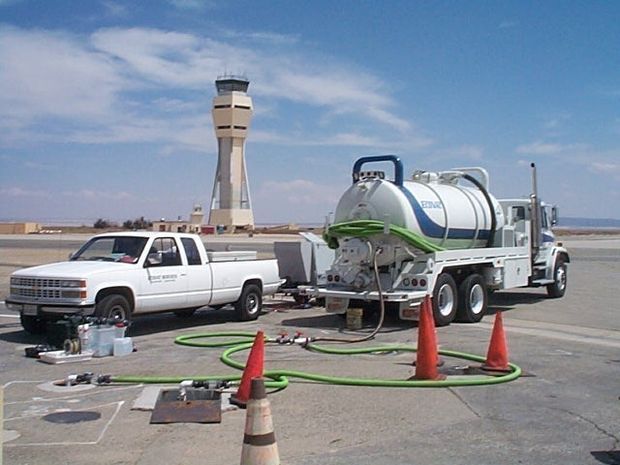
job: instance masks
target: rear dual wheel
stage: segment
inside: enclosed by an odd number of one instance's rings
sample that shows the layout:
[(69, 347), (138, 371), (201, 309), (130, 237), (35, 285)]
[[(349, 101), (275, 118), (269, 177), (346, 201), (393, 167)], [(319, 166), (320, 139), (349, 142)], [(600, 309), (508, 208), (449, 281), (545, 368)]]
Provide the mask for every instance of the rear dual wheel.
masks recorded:
[(472, 323), (479, 322), (484, 316), (487, 310), (488, 300), (488, 296), (485, 282), (483, 277), (479, 274), (472, 274), (463, 280), (459, 287), (459, 304), (456, 317), (457, 321), (461, 322)]
[(446, 273), (441, 273), (438, 277), (433, 291), (432, 302), (433, 314), (436, 326), (445, 326), (450, 324), (454, 319), (456, 315), (458, 299), (456, 283), (450, 274)]
[(486, 285), (483, 277), (479, 274), (473, 274), (466, 277), (457, 288), (454, 278), (449, 273), (441, 273), (438, 278), (433, 293), (433, 313), (436, 326), (444, 326), (449, 324), (455, 320), (461, 322), (472, 323), (479, 322), (486, 313), (488, 301)]

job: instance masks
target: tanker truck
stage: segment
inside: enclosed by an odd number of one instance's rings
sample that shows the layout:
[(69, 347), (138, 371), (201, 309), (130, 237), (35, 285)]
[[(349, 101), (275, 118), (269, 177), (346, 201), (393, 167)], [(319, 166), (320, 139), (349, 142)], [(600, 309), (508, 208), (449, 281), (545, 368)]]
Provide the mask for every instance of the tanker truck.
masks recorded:
[[(345, 313), (349, 307), (371, 308), (379, 303), (386, 308), (397, 308), (401, 320), (417, 319), (421, 301), (430, 295), (436, 326), (447, 325), (454, 321), (474, 323), (480, 321), (487, 311), (488, 296), (492, 291), (524, 287), (545, 287), (548, 297), (560, 298), (566, 292), (568, 252), (555, 238), (551, 228), (557, 221), (557, 208), (542, 202), (538, 197), (535, 166), (532, 162), (532, 192), (529, 198), (497, 200), (489, 191), (489, 175), (483, 167), (461, 168), (439, 172), (416, 171), (405, 181), (402, 161), (395, 155), (380, 155), (360, 158), (355, 162), (352, 173), (353, 183), (339, 199), (332, 224), (326, 224), (324, 237), (330, 246), (336, 250), (334, 262), (326, 273), (326, 284), (304, 289), (307, 294), (325, 300), (326, 311), (332, 313)], [(378, 162), (393, 164), (393, 179), (387, 179), (385, 171), (371, 170), (361, 171), (364, 165)]]

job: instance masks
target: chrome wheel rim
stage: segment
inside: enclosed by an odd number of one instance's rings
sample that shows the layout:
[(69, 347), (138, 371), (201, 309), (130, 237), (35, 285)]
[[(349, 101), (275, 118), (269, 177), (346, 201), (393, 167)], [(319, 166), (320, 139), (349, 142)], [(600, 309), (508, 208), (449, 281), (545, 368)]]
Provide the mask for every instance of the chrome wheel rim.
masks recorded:
[(126, 313), (124, 308), (120, 305), (114, 305), (110, 310), (107, 317), (116, 321), (122, 321), (126, 319)]
[(455, 301), (454, 294), (452, 287), (447, 284), (445, 284), (440, 287), (438, 294), (438, 309), (441, 315), (445, 317), (450, 316), (453, 310)]
[(559, 290), (563, 290), (566, 286), (567, 277), (565, 268), (561, 265), (556, 271), (556, 282)]
[(484, 307), (484, 290), (480, 284), (476, 284), (470, 289), (469, 300), (470, 308), (472, 313), (476, 315), (480, 314)]
[(259, 307), (259, 301), (258, 297), (254, 294), (251, 294), (247, 296), (246, 301), (246, 307), (249, 314), (253, 314), (257, 312)]

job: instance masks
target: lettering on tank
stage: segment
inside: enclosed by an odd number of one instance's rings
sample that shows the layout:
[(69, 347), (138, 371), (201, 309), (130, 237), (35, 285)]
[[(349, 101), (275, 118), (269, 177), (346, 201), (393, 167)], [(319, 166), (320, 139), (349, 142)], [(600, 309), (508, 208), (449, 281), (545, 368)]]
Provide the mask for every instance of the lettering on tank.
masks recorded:
[(441, 201), (428, 201), (422, 200), (421, 199), (420, 204), (423, 209), (443, 209), (443, 205)]

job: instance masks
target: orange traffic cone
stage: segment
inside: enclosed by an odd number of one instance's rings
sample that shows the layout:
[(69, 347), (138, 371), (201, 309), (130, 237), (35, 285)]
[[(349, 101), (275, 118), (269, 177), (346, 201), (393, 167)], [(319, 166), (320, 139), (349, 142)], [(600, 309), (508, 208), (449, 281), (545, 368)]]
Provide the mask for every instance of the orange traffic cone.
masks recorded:
[(434, 380), (445, 379), (444, 375), (439, 374), (437, 369), (438, 363), (438, 356), (436, 336), (431, 301), (427, 295), (421, 305), (418, 329), (418, 340), (415, 367), (416, 365), (414, 379), (425, 380)]
[(236, 393), (231, 396), (230, 402), (242, 408), (245, 408), (250, 396), (251, 384), (251, 380), (254, 378), (263, 376), (264, 364), (264, 332), (259, 330), (256, 335), (253, 345), (249, 354), (239, 387)]
[(240, 465), (280, 465), (278, 449), (273, 428), (270, 405), (266, 395), (264, 380), (263, 378), (254, 378), (251, 383), (251, 393), (247, 405), (247, 411)]
[(508, 361), (508, 353), (506, 339), (503, 327), (502, 313), (497, 311), (495, 318), (490, 342), (485, 363), (481, 366), (482, 370), (501, 372), (510, 372), (511, 370)]

